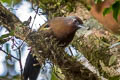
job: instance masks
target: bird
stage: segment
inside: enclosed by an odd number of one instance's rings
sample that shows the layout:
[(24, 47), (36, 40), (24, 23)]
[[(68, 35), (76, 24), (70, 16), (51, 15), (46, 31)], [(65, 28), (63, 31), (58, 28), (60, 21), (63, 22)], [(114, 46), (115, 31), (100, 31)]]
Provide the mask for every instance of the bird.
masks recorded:
[[(42, 31), (43, 31), (48, 34), (55, 36), (56, 39), (59, 43), (59, 45), (63, 44), (65, 45), (59, 47), (66, 47), (72, 40), (75, 34), (75, 33), (78, 29), (85, 28), (83, 25), (83, 23), (81, 19), (79, 17), (75, 16), (70, 16), (66, 17), (57, 17), (48, 21), (48, 22), (44, 24), (44, 28), (40, 28), (41, 30)], [(24, 80), (29, 80), (27, 79), (32, 80), (37, 80), (37, 76), (38, 77), (41, 66), (42, 65), (37, 65), (35, 66), (33, 65), (38, 63), (38, 62), (35, 57), (32, 56), (32, 54), (28, 54), (25, 65), (23, 74), (24, 78)], [(54, 34), (49, 34), (52, 32)], [(45, 28), (47, 29), (44, 29)]]

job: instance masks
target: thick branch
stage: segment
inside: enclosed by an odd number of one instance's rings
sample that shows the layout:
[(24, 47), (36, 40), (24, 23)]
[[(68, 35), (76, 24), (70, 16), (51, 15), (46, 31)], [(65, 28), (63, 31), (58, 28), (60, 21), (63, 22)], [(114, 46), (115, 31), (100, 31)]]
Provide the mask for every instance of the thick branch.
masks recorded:
[(12, 13), (8, 10), (0, 3), (0, 25), (4, 26), (6, 28), (10, 31), (13, 31), (13, 29), (15, 33), (14, 34), (15, 36), (20, 38), (21, 39), (25, 39), (25, 35), (27, 35), (26, 31), (27, 33), (29, 29), (25, 26), (23, 26), (22, 22)]
[(42, 33), (37, 32), (34, 34), (29, 35), (29, 39), (33, 40), (31, 41), (33, 42), (30, 42), (33, 51), (37, 57), (36, 59), (40, 62), (41, 62), (42, 62), (42, 63), (39, 64), (41, 64), (44, 62), (41, 61), (44, 61), (46, 58), (53, 62), (54, 64), (59, 66), (63, 72), (63, 74), (64, 74), (66, 78), (65, 80), (99, 80), (98, 77), (89, 70), (82, 65), (81, 63), (71, 56), (67, 55), (66, 52), (65, 52), (63, 47), (59, 47), (59, 44), (58, 46), (57, 42), (54, 37), (51, 36), (47, 37), (48, 35), (41, 32)]

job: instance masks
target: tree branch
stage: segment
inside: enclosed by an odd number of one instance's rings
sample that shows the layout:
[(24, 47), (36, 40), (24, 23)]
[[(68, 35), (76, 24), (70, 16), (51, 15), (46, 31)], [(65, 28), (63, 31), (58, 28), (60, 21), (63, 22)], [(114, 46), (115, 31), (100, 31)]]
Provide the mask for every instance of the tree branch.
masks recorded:
[(14, 36), (15, 36), (23, 40), (26, 39), (26, 35), (27, 36), (27, 40), (25, 40), (31, 47), (32, 45), (32, 49), (33, 55), (34, 53), (37, 57), (39, 62), (43, 62), (47, 58), (53, 62), (54, 64), (58, 65), (66, 76), (66, 80), (87, 80), (89, 79), (94, 80), (98, 80), (97, 76), (91, 72), (91, 71), (86, 68), (78, 61), (77, 60), (70, 56), (65, 53), (63, 48), (57, 48), (57, 43), (54, 43), (54, 38), (50, 37), (48, 39), (50, 38), (51, 39), (46, 41), (46, 34), (42, 34), (39, 30), (39, 32), (32, 32), (32, 33), (28, 35), (29, 29), (30, 28), (28, 28), (22, 24), (22, 22), (13, 14), (9, 11), (0, 3), (0, 25), (2, 25), (10, 31), (14, 30)]
[(8, 10), (0, 3), (0, 25), (4, 26), (4, 27), (10, 31), (14, 31), (14, 35), (19, 38), (23, 40), (24, 40), (24, 39), (26, 36), (29, 29), (28, 27), (23, 25), (21, 21), (12, 13)]

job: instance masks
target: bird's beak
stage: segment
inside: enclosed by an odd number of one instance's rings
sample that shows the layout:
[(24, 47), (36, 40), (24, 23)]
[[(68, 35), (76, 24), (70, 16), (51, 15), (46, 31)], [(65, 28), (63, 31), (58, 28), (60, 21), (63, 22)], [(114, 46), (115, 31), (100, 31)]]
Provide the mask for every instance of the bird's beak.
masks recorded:
[(77, 24), (78, 29), (82, 29), (89, 30), (89, 27), (84, 26), (83, 24), (79, 24), (78, 26)]

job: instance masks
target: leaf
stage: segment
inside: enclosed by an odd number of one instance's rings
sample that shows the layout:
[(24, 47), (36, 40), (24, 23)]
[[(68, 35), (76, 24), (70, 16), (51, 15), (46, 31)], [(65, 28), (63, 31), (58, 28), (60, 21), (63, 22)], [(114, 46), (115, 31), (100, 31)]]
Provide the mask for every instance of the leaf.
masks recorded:
[(5, 43), (6, 42), (8, 41), (6, 40), (2, 39), (4, 40), (0, 40), (0, 45)]
[(5, 34), (1, 36), (0, 39), (1, 40), (5, 38), (9, 37), (9, 34)]
[(53, 71), (52, 72), (51, 80), (58, 80), (58, 79)]
[(11, 55), (10, 57), (11, 52), (10, 48), (10, 44), (7, 43), (5, 49), (6, 47), (6, 51), (8, 55), (6, 57), (7, 60), (12, 60)]
[(104, 16), (112, 11), (112, 7), (108, 7), (110, 8), (105, 8), (103, 12), (103, 16)]
[(120, 12), (120, 1), (116, 1), (112, 6), (113, 14), (114, 19), (117, 21), (118, 21), (118, 16)]
[(9, 54), (4, 58), (7, 60), (12, 60), (12, 58)]
[(73, 6), (69, 1), (66, 6), (67, 10), (70, 12), (74, 11), (73, 10)]
[(116, 55), (112, 55), (110, 58), (109, 63), (109, 65), (111, 65), (116, 61), (117, 57)]
[(1, 0), (2, 4), (3, 3), (11, 4), (12, 2), (12, 0)]
[(95, 4), (101, 3), (103, 0), (94, 0)]
[(9, 5), (7, 6), (15, 5), (21, 2), (23, 0), (0, 0), (2, 3), (7, 3)]
[(19, 4), (22, 0), (14, 0), (13, 3), (13, 5), (15, 5)]
[(10, 36), (14, 36), (14, 30), (9, 33)]
[(6, 50), (8, 54), (10, 50), (10, 48), (9, 50), (10, 44), (6, 44)]
[(120, 76), (112, 76), (114, 77), (110, 77), (109, 80), (120, 80)]
[(112, 4), (109, 8), (105, 8), (103, 12), (103, 16), (104, 16), (112, 11), (113, 11), (113, 16), (116, 21), (118, 21), (118, 16), (120, 12), (120, 0), (116, 0), (115, 3)]
[(61, 69), (56, 66), (54, 66), (52, 70), (52, 73), (51, 80), (64, 80), (65, 76), (62, 74)]
[(0, 38), (0, 40), (1, 40), (10, 36), (13, 36), (14, 35), (14, 31), (11, 31), (10, 33), (2, 35)]

